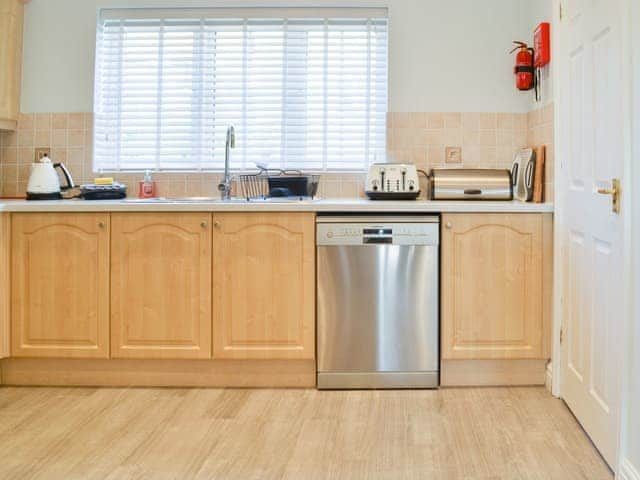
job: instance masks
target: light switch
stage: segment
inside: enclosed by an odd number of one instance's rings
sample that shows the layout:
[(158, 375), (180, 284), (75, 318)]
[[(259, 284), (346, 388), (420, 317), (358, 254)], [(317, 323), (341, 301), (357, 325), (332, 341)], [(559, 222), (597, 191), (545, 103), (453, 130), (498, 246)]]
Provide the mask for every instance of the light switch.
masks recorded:
[(452, 147), (450, 146), (445, 148), (445, 164), (458, 164), (462, 163), (461, 147)]

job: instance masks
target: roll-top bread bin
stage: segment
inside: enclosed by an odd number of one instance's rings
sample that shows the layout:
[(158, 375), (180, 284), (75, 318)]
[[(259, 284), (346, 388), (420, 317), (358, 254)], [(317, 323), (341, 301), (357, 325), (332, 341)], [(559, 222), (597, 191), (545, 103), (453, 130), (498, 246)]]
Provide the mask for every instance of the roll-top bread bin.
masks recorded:
[(510, 170), (505, 169), (432, 169), (430, 173), (430, 192), (432, 200), (513, 200), (513, 189)]

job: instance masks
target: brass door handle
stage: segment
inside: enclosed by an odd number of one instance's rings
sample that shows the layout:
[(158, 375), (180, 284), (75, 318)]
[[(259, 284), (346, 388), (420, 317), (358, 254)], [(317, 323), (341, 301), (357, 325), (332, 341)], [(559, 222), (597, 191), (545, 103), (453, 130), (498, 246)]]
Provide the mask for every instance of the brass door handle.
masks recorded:
[(598, 188), (597, 191), (598, 194), (608, 195), (612, 195), (612, 210), (615, 214), (620, 212), (620, 180), (615, 177), (612, 181), (612, 188)]
[(201, 224), (200, 224), (203, 229), (206, 229), (208, 226), (208, 222), (206, 221), (202, 221)]

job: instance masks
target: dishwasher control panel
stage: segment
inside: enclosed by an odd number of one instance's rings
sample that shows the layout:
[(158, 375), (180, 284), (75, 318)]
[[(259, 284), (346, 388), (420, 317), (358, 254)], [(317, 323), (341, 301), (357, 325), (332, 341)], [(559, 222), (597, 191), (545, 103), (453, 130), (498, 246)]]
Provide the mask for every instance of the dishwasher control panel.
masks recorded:
[(376, 222), (366, 223), (330, 223), (318, 222), (317, 227), (317, 245), (324, 245), (439, 245), (439, 224), (434, 222), (424, 223), (380, 223)]

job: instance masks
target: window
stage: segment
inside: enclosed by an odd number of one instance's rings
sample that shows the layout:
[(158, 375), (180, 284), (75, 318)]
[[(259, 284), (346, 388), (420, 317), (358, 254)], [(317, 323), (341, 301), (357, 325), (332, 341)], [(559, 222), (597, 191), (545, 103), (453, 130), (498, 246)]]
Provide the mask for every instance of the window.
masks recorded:
[(236, 148), (232, 153), (232, 169), (252, 169), (256, 162), (268, 163), (271, 168), (303, 169), (325, 171), (365, 169), (376, 157), (383, 159), (385, 151), (387, 96), (387, 9), (342, 8), (332, 9), (305, 8), (233, 9), (150, 9), (101, 10), (98, 21), (95, 89), (94, 166), (96, 170), (211, 170), (223, 168), (226, 131), (228, 124), (236, 128)]

